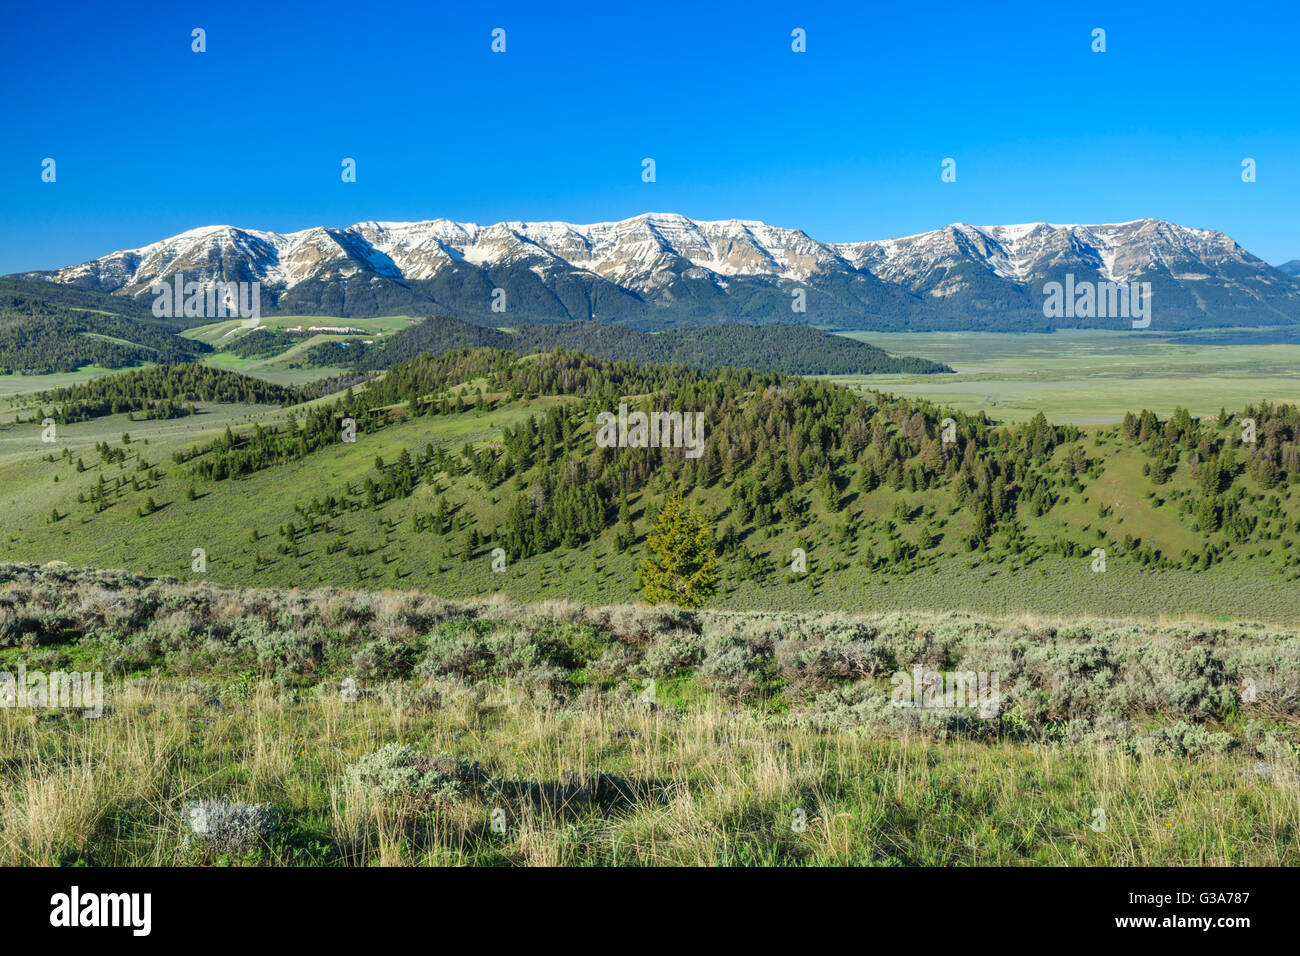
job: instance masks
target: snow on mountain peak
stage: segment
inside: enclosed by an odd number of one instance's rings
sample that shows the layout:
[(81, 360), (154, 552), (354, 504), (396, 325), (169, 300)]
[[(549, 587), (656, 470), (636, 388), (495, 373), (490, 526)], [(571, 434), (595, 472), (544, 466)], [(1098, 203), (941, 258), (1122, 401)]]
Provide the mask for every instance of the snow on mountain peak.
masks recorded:
[(939, 229), (891, 239), (824, 244), (800, 231), (746, 219), (696, 220), (677, 213), (649, 212), (627, 219), (582, 225), (559, 221), (504, 221), (489, 225), (440, 219), (413, 222), (365, 221), (340, 229), (318, 226), (285, 234), (223, 225), (201, 226), (146, 246), (57, 270), (54, 281), (89, 283), (109, 291), (140, 292), (157, 279), (182, 270), (202, 278), (253, 279), (288, 289), (310, 279), (347, 277), (367, 272), (396, 279), (429, 280), (445, 267), (462, 262), (482, 266), (523, 263), (536, 270), (556, 268), (592, 273), (636, 291), (660, 287), (668, 274), (691, 268), (720, 282), (733, 277), (795, 281), (830, 272), (867, 272), (912, 291), (929, 290), (937, 279), (958, 267), (982, 269), (996, 277), (1022, 284), (1060, 267), (1090, 268), (1118, 282), (1155, 266), (1194, 275), (1228, 260), (1254, 259), (1221, 231), (1183, 227), (1157, 218), (1093, 225), (1039, 222), (983, 226), (957, 222)]

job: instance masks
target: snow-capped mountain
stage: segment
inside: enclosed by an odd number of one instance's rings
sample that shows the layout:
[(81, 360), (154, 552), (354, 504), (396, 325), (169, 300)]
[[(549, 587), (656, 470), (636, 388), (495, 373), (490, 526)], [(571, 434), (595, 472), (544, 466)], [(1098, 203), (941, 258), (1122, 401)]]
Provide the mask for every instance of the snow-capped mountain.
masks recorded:
[[(1077, 281), (1152, 282), (1156, 315), (1165, 328), (1220, 324), (1286, 324), (1300, 320), (1300, 283), (1252, 255), (1223, 233), (1148, 218), (1119, 224), (974, 226), (962, 223), (898, 239), (834, 243), (817, 241), (802, 231), (745, 220), (697, 221), (677, 214), (647, 214), (623, 221), (582, 225), (559, 222), (458, 223), (443, 219), (411, 223), (363, 222), (344, 229), (317, 227), (285, 234), (226, 226), (205, 226), (144, 246), (39, 275), (52, 281), (127, 295), (148, 296), (151, 285), (182, 272), (188, 281), (260, 281), (264, 301), (279, 311), (347, 315), (443, 309), (471, 320), (494, 323), (598, 318), (650, 327), (731, 320), (800, 322), (863, 328), (1048, 328), (1042, 309), (1042, 284), (1073, 273)], [(505, 316), (492, 310), (495, 289), (504, 289)], [(800, 288), (807, 311), (793, 307)]]

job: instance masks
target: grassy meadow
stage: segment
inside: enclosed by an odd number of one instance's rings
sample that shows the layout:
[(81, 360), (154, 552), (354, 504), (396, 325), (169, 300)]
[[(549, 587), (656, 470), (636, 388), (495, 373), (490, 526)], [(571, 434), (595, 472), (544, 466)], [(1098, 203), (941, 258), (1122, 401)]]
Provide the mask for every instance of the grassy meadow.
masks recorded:
[[(11, 865), (1151, 865), (1297, 865), (1300, 861), (1299, 632), (1245, 625), (1158, 624), (1113, 620), (1003, 620), (935, 614), (819, 615), (447, 601), (416, 593), (226, 589), (58, 567), (0, 566), (0, 668), (103, 670), (108, 704), (103, 716), (0, 708), (0, 863)], [(893, 706), (891, 673), (920, 665), (941, 670), (1001, 672), (997, 713)], [(266, 815), (266, 829), (193, 834), (185, 810), (197, 801), (227, 801)]]
[(316, 316), (266, 316), (259, 320), (259, 327), (273, 330), (300, 327), (342, 327), (362, 329), (367, 335), (320, 332), (304, 335), (288, 349), (273, 355), (247, 358), (224, 349), (248, 332), (243, 320), (225, 320), (196, 327), (183, 332), (184, 336), (209, 344), (218, 350), (204, 357), (205, 364), (260, 378), (282, 385), (301, 385), (347, 372), (346, 368), (303, 365), (304, 352), (321, 343), (369, 337), (372, 341), (417, 323), (419, 318), (404, 315), (351, 319)]
[[(563, 452), (595, 444), (584, 393), (494, 387), (487, 376), (446, 383), (457, 404), (434, 415), (399, 400), (356, 436), (233, 478), (196, 478), (185, 457), (200, 445), (297, 423), (338, 396), (287, 407), (198, 400), (197, 414), (161, 419), (117, 412), (59, 424), (55, 442), (42, 442), (36, 390), (87, 382), (88, 373), (6, 380), (8, 408), (0, 417), (0, 563), (0, 608), (0, 670), (103, 672), (106, 713), (0, 707), (0, 865), (618, 865), (1123, 866), (1300, 865), (1300, 554), (1300, 482), (1233, 471), (1230, 505), (1250, 522), (1208, 534), (1197, 524), (1204, 483), (1187, 453), (1157, 482), (1152, 449), (1113, 424), (1110, 410), (1182, 405), (1213, 416), (1221, 397), (1204, 389), (1210, 361), (1252, 401), (1287, 398), (1286, 345), (1272, 346), (1271, 373), (1246, 377), (1265, 350), (1250, 346), (1132, 345), (1085, 334), (1000, 341), (996, 336), (868, 337), (888, 350), (949, 361), (958, 375), (846, 383), (939, 398), (1016, 422), (1043, 402), (1054, 420), (1079, 423), (1017, 480), (1051, 493), (1038, 505), (1026, 494), (980, 548), (969, 545), (976, 521), (946, 481), (864, 483), (870, 462), (850, 457), (833, 499), (806, 481), (791, 516), (742, 526), (742, 546), (722, 555), (718, 590), (704, 611), (640, 605), (637, 567), (669, 480), (651, 475), (628, 499), (631, 546), (612, 523), (591, 538), (495, 565), (489, 538), (466, 545), (470, 533), (500, 527), (521, 495), (541, 483), (540, 466), (500, 479), (461, 463), (504, 447), (509, 432), (554, 410), (574, 414)], [(892, 681), (911, 670), (999, 675), (996, 712), (892, 705)], [(206, 363), (292, 386), (335, 371), (291, 367), (290, 352), (254, 361), (217, 351)], [(365, 501), (360, 490), (406, 454), (426, 464), (432, 449), (452, 463), (425, 471), (407, 494)], [(695, 484), (688, 500), (720, 526), (738, 521), (735, 481)], [(1209, 447), (1246, 456), (1236, 421), (1197, 424)], [(896, 437), (916, 430), (921, 412), (880, 401), (876, 413)], [(1003, 426), (991, 425), (978, 447), (994, 456)], [(333, 495), (350, 504), (324, 512), (313, 504)], [(1094, 545), (1109, 552), (1104, 574), (1093, 566)], [(922, 432), (948, 412), (926, 407)], [(806, 573), (790, 569), (797, 548), (807, 553)]]
[(1224, 344), (1207, 333), (1124, 332), (1072, 330), (1043, 334), (953, 332), (907, 333), (850, 332), (844, 334), (896, 354), (906, 354), (950, 364), (958, 374), (921, 376), (876, 375), (832, 377), (845, 384), (923, 398), (970, 413), (983, 412), (998, 421), (1027, 421), (1041, 410), (1054, 423), (1095, 424), (1118, 422), (1126, 412), (1149, 407), (1164, 418), (1180, 405), (1199, 418), (1264, 399), (1280, 402), (1300, 403), (1300, 340), (1290, 333), (1275, 336), (1281, 341), (1253, 344), (1249, 333), (1224, 336), (1234, 344)]

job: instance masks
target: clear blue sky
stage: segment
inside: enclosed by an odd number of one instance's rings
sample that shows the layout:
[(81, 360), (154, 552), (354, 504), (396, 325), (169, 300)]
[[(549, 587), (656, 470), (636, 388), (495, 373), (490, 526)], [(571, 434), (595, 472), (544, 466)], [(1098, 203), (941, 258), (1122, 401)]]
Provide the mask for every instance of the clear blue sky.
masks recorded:
[[(440, 3), (97, 3), (8, 3), (0, 17), (0, 66), (5, 94), (0, 143), (0, 272), (61, 266), (214, 222), (283, 231), (366, 220), (612, 220), (654, 210), (708, 219), (761, 219), (831, 241), (890, 237), (953, 223), (1102, 222), (1153, 216), (1224, 230), (1271, 263), (1300, 256), (1300, 58), (1296, 4), (852, 3), (830, 5), (746, 3), (727, 11), (705, 2), (590, 5)], [(507, 54), (489, 52), (492, 28), (507, 29)], [(358, 160), (358, 182), (340, 182), (342, 157)], [(208, 53), (192, 54), (190, 30), (207, 30)], [(1242, 158), (1258, 161), (1258, 183), (1241, 183)], [(1107, 29), (1107, 53), (1090, 52), (1092, 28)], [(939, 181), (944, 157), (957, 159), (957, 183)], [(794, 27), (807, 30), (808, 53), (790, 52)], [(657, 160), (658, 182), (641, 182), (641, 159)], [(57, 160), (57, 183), (39, 181), (44, 157)]]

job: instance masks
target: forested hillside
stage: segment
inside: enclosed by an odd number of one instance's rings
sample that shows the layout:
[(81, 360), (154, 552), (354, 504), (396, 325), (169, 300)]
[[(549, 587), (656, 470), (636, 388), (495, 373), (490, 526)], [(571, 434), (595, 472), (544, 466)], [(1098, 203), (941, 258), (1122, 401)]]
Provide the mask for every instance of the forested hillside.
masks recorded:
[(149, 302), (112, 294), (39, 279), (12, 276), (0, 276), (0, 301), (14, 311), (20, 311), (35, 303), (52, 304), (75, 310), (88, 310), (130, 318), (154, 320)]
[[(38, 393), (37, 400), (41, 403), (53, 403), (53, 415), (59, 424), (118, 414), (144, 412), (146, 418), (170, 418), (193, 413), (193, 404), (199, 402), (288, 405), (302, 400), (301, 392), (229, 371), (192, 363), (158, 366), (97, 378), (89, 382)], [(39, 417), (46, 417), (43, 408)]]
[(24, 283), (8, 280), (0, 283), (0, 374), (70, 372), (87, 365), (118, 368), (146, 363), (165, 363), (192, 360), (211, 350), (207, 345), (182, 338), (167, 324), (133, 314), (136, 310), (128, 308), (126, 317), (81, 307), (81, 301), (91, 302), (111, 297), (43, 283), (33, 291)]
[(481, 347), (512, 348), (516, 339), (499, 330), (469, 323), (448, 315), (433, 315), (420, 322), (370, 345), (355, 341), (343, 346), (339, 343), (325, 343), (310, 350), (308, 358), (321, 365), (351, 365), (361, 370), (375, 370), (387, 368), (415, 358), (423, 353), (438, 354), (455, 349)]
[(321, 344), (308, 351), (308, 360), (317, 365), (350, 365), (365, 370), (388, 368), (424, 353), (437, 354), (453, 349), (485, 346), (523, 352), (557, 349), (576, 351), (611, 360), (624, 360), (642, 364), (680, 364), (705, 371), (722, 365), (801, 375), (894, 373), (923, 374), (953, 371), (948, 366), (919, 358), (890, 356), (874, 346), (804, 326), (731, 324), (670, 330), (653, 334), (603, 322), (587, 321), (523, 326), (509, 333), (438, 314), (368, 347), (358, 342)]
[[(602, 601), (638, 595), (637, 567), (660, 509), (675, 492), (703, 514), (720, 561), (721, 599), (761, 606), (857, 606), (863, 599), (979, 607), (1051, 606), (1150, 611), (1153, 607), (1247, 607), (1257, 616), (1290, 604), (1280, 583), (1300, 576), (1293, 542), (1300, 533), (1300, 414), (1293, 406), (1262, 405), (1207, 421), (1135, 412), (1123, 425), (1087, 429), (1049, 424), (1041, 415), (1022, 425), (1005, 426), (931, 405), (788, 375), (614, 362), (577, 353), (471, 349), (418, 358), (302, 406), (305, 394), (194, 366), (136, 372), (43, 396), (60, 422), (125, 412), (155, 420), (190, 410), (216, 412), (223, 402), (290, 404), (285, 410), (235, 422), (218, 414), (203, 438), (154, 431), (148, 447), (111, 443), (118, 419), (102, 419), (97, 461), (53, 453), (9, 475), (12, 489), (36, 482), (42, 514), (49, 515), (52, 486), (59, 520), (16, 526), (13, 537), (26, 553), (75, 556), (157, 570), (174, 567), (168, 543), (173, 535), (201, 536), (221, 559), (213, 568), (227, 580), (346, 582), (381, 581), (469, 594), (504, 588), (522, 594), (582, 593)], [(677, 447), (603, 447), (596, 440), (597, 416), (624, 406), (630, 411), (702, 413), (703, 435), (698, 458)], [(493, 572), (494, 553), (504, 557), (506, 573)], [(1255, 441), (1246, 440), (1245, 418), (1254, 421)]]
[(952, 372), (949, 366), (915, 357), (894, 357), (873, 346), (800, 325), (773, 325), (727, 324), (677, 329), (650, 334), (597, 322), (578, 322), (555, 325), (528, 325), (515, 332), (515, 340), (527, 349), (559, 348), (577, 350), (608, 359), (622, 359), (642, 363), (675, 363), (706, 371), (722, 365), (801, 375), (894, 373), (917, 374)]

